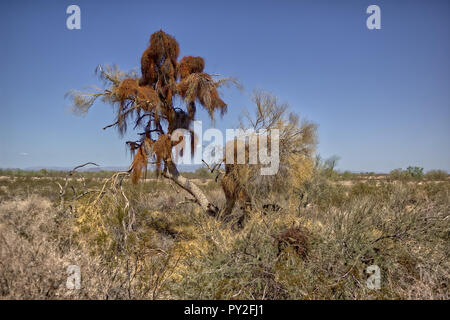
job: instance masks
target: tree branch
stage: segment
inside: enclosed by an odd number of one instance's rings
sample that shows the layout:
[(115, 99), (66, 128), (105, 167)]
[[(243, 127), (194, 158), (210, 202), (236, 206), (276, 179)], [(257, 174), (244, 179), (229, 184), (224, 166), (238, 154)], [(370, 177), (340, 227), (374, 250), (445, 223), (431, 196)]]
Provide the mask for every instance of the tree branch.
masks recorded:
[(219, 210), (216, 206), (209, 202), (202, 190), (198, 186), (188, 179), (180, 175), (174, 163), (168, 160), (166, 164), (167, 171), (163, 171), (163, 176), (175, 182), (175, 183), (194, 197), (196, 203), (207, 213), (212, 216), (216, 216), (219, 212)]

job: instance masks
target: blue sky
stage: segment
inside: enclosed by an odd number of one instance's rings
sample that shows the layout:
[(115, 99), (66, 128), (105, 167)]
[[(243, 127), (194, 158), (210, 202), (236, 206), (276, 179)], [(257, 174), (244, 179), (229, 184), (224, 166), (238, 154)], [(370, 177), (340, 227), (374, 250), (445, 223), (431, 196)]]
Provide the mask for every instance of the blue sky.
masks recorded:
[[(343, 170), (387, 172), (393, 169), (415, 165), (430, 169), (444, 169), (450, 172), (450, 61), (450, 1), (344, 1), (262, 1), (86, 1), (82, 0), (28, 1), (18, 0), (0, 2), (1, 71), (0, 84), (1, 117), (0, 122), (0, 167), (72, 166), (92, 160), (103, 166), (127, 166), (131, 161), (125, 150), (124, 141), (136, 137), (131, 134), (121, 140), (114, 130), (103, 131), (102, 127), (113, 122), (113, 114), (110, 106), (97, 102), (86, 117), (77, 117), (68, 111), (69, 101), (63, 98), (67, 91), (99, 83), (93, 72), (98, 64), (115, 63), (124, 69), (139, 68), (140, 57), (147, 45), (150, 34), (161, 29), (175, 36), (180, 44), (181, 55), (199, 55), (205, 58), (207, 72), (238, 77), (245, 91), (226, 89), (223, 96), (230, 110), (223, 118), (217, 117), (216, 126), (221, 129), (235, 127), (243, 107), (252, 108), (250, 96), (254, 88), (268, 90), (290, 105), (294, 111), (319, 125), (319, 153), (325, 158), (335, 154), (341, 157), (339, 168)], [(67, 30), (66, 25), (66, 9), (72, 3), (81, 7), (81, 30)], [(381, 9), (381, 30), (368, 30), (366, 26), (366, 7), (376, 3)], [(211, 124), (203, 111), (200, 116), (205, 126)]]

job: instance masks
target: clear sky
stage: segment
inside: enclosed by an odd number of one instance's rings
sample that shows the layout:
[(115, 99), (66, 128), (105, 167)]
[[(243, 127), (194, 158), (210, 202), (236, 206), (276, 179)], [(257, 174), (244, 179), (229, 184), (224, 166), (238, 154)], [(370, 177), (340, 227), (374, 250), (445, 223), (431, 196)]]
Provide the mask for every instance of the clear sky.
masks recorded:
[[(125, 150), (124, 141), (136, 136), (130, 135), (121, 140), (113, 129), (102, 131), (103, 126), (114, 122), (111, 106), (97, 102), (86, 117), (77, 117), (68, 111), (69, 101), (63, 98), (67, 91), (99, 83), (93, 73), (98, 64), (115, 63), (124, 69), (139, 68), (140, 57), (147, 45), (150, 34), (161, 29), (175, 36), (180, 45), (182, 55), (200, 55), (206, 59), (206, 72), (239, 77), (245, 91), (226, 89), (222, 98), (229, 104), (229, 112), (221, 119), (219, 115), (215, 124), (221, 129), (234, 127), (243, 107), (251, 108), (250, 96), (254, 88), (271, 91), (300, 115), (319, 124), (319, 153), (325, 158), (335, 154), (341, 157), (339, 168), (343, 170), (387, 172), (396, 168), (412, 165), (450, 171), (450, 61), (450, 1), (365, 0), (315, 1), (286, 0), (270, 1), (142, 1), (108, 1), (80, 0), (30, 1), (0, 1), (1, 74), (0, 79), (0, 167), (72, 166), (92, 160), (103, 166), (127, 166), (131, 161)], [(81, 30), (67, 30), (66, 25), (66, 9), (72, 3), (81, 7)], [(376, 3), (381, 9), (381, 30), (369, 30), (366, 26), (366, 7)], [(199, 117), (209, 126), (206, 114), (202, 113)]]

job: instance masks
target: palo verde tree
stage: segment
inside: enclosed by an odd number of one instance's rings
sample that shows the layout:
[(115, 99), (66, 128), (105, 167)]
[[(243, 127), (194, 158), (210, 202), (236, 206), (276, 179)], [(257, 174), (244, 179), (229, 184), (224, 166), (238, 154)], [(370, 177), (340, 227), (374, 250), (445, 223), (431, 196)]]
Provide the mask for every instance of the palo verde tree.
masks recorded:
[[(129, 169), (133, 183), (137, 183), (147, 167), (148, 162), (152, 159), (156, 166), (157, 174), (170, 179), (193, 196), (195, 201), (207, 212), (215, 215), (218, 211), (216, 206), (209, 202), (205, 195), (193, 182), (179, 174), (176, 165), (172, 159), (172, 147), (185, 142), (182, 135), (177, 139), (173, 139), (172, 135), (176, 129), (184, 129), (191, 132), (191, 142), (195, 141), (191, 128), (191, 124), (195, 119), (198, 104), (207, 110), (212, 120), (217, 110), (223, 115), (227, 110), (227, 104), (219, 97), (218, 87), (230, 81), (235, 81), (231, 78), (215, 80), (210, 74), (203, 72), (205, 63), (202, 57), (186, 56), (179, 60), (179, 45), (175, 38), (160, 30), (151, 35), (148, 48), (143, 52), (141, 60), (141, 76), (133, 72), (122, 72), (116, 66), (97, 67), (96, 72), (104, 83), (104, 89), (99, 89), (94, 93), (85, 93), (73, 90), (69, 94), (73, 102), (74, 110), (85, 114), (99, 97), (103, 102), (112, 104), (116, 111), (116, 122), (104, 128), (115, 127), (122, 136), (131, 125), (135, 129), (141, 129), (140, 138), (135, 141), (126, 141), (134, 157)], [(181, 104), (176, 106), (174, 102), (177, 96), (181, 98)]]
[[(249, 207), (255, 208), (274, 205), (280, 200), (280, 196), (296, 198), (298, 193), (313, 176), (314, 158), (317, 142), (317, 125), (305, 119), (300, 119), (298, 115), (290, 111), (289, 105), (285, 103), (280, 103), (276, 96), (268, 92), (256, 90), (253, 95), (254, 110), (253, 114), (244, 108), (240, 121), (240, 127), (243, 131), (256, 133), (277, 130), (278, 134), (278, 150), (274, 150), (270, 137), (268, 137), (268, 147), (271, 153), (278, 151), (278, 169), (276, 174), (268, 175), (259, 174), (263, 164), (249, 164), (249, 146), (245, 146), (245, 164), (239, 164), (235, 161), (225, 164), (225, 172), (221, 180), (221, 184), (226, 198), (226, 204), (224, 210), (225, 215), (229, 215), (237, 202), (244, 208)], [(234, 141), (229, 141), (226, 147), (236, 149), (237, 145)], [(256, 134), (256, 139), (260, 138), (262, 134)], [(245, 218), (245, 212), (239, 219)]]

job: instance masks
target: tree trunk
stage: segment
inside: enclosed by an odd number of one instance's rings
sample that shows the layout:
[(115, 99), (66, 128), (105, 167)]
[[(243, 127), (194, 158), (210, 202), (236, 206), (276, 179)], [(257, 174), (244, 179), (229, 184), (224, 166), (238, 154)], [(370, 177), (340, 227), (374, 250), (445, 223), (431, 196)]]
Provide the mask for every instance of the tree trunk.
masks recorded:
[(194, 197), (195, 200), (206, 213), (212, 216), (216, 216), (220, 210), (216, 206), (209, 201), (203, 192), (198, 186), (188, 179), (180, 175), (177, 169), (175, 164), (171, 161), (167, 161), (166, 164), (167, 171), (165, 171), (163, 175), (167, 178), (175, 182), (179, 186), (185, 190)]

